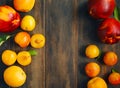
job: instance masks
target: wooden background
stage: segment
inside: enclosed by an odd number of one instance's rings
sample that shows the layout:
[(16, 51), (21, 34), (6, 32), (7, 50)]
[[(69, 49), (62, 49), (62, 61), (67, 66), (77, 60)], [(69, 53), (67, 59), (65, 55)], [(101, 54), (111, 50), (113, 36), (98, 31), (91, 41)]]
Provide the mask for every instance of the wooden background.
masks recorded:
[[(20, 66), (25, 70), (25, 71), (27, 75), (27, 80), (25, 84), (21, 87), (19, 88), (87, 88), (86, 85), (89, 79), (90, 78), (85, 75), (84, 68), (85, 64), (92, 61), (99, 63), (101, 67), (101, 73), (98, 75), (102, 77), (107, 81), (108, 85), (108, 88), (120, 88), (120, 85), (116, 86), (113, 86), (108, 83), (107, 78), (108, 74), (111, 72), (111, 68), (116, 68), (120, 73), (120, 59), (119, 62), (113, 67), (109, 67), (104, 65), (102, 61), (91, 60), (87, 58), (86, 57), (84, 53), (85, 49), (85, 47), (89, 44), (95, 44), (104, 52), (109, 51), (113, 51), (117, 53), (119, 58), (120, 58), (120, 43), (115, 44), (113, 45), (109, 45), (101, 43), (97, 36), (96, 32), (99, 22), (90, 17), (87, 11), (87, 0), (36, 0), (34, 8), (30, 12), (26, 13), (20, 13), (22, 18), (25, 14), (29, 14), (35, 17), (36, 21), (36, 27), (34, 31), (29, 33), (33, 34), (36, 33), (41, 33), (45, 35), (46, 39), (46, 43), (45, 47), (40, 49), (36, 49), (39, 54), (38, 55), (33, 57), (32, 62), (29, 66), (25, 67)], [(9, 39), (5, 44), (0, 47), (0, 55), (4, 49), (11, 49), (16, 51), (17, 52), (22, 50), (26, 50), (33, 49), (29, 46), (28, 48), (22, 49), (14, 43), (13, 39)], [(3, 78), (3, 71), (4, 71), (6, 67), (1, 61), (0, 64), (0, 88), (10, 88), (4, 83)], [(12, 6), (13, 6), (12, 0), (0, 0), (0, 5), (4, 5), (6, 4)], [(15, 33), (22, 30), (19, 27), (18, 29)], [(118, 5), (119, 3), (120, 5), (120, 0), (116, 0)]]

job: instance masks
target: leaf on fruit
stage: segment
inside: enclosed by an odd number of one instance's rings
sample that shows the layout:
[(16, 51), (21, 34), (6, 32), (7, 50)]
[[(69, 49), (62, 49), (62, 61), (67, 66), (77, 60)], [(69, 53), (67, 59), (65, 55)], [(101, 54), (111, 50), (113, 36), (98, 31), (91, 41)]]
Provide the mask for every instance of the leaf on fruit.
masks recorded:
[(114, 18), (119, 21), (120, 21), (120, 9), (117, 5), (114, 10)]

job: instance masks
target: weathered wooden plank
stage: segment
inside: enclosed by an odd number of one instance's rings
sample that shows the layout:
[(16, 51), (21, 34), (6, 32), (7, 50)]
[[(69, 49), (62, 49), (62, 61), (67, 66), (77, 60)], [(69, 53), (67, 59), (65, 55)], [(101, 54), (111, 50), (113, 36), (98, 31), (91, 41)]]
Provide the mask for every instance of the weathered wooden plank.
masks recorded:
[[(101, 43), (96, 34), (98, 25), (99, 22), (94, 19), (90, 17), (87, 11), (87, 0), (36, 0), (35, 6), (32, 11), (31, 11), (27, 13), (21, 13), (22, 18), (25, 14), (30, 14), (34, 16), (36, 20), (36, 26), (35, 31), (31, 32), (31, 34), (37, 33), (41, 33), (45, 35), (46, 39), (46, 45), (44, 48), (40, 49), (36, 49), (38, 53), (38, 55), (33, 57), (33, 61), (32, 61), (31, 65), (30, 65), (26, 67), (22, 67), (25, 71), (27, 74), (27, 80), (25, 84), (21, 87), (19, 88), (86, 88), (87, 83), (90, 78), (86, 76), (84, 69), (86, 63), (93, 61), (99, 63), (101, 67), (101, 73), (98, 75), (102, 77), (107, 81), (109, 88), (119, 88), (120, 86), (120, 85), (116, 86), (110, 85), (107, 80), (108, 75), (113, 67), (119, 70), (120, 68), (120, 59), (116, 66), (111, 67), (107, 66), (101, 61), (91, 60), (86, 57), (84, 51), (85, 51), (85, 47), (89, 44), (94, 44), (98, 45), (103, 52), (110, 51), (115, 51), (118, 55), (119, 58), (120, 56), (120, 48), (119, 43), (113, 45), (109, 45)], [(2, 51), (6, 49), (12, 49), (18, 52), (18, 51), (31, 49), (30, 47), (23, 49), (22, 49), (15, 44), (11, 38), (10, 40), (6, 42), (3, 46), (4, 47), (0, 47), (0, 56), (2, 52)], [(3, 71), (5, 70), (6, 66), (0, 61), (0, 88), (10, 88), (4, 83), (3, 78)], [(0, 0), (0, 5), (4, 5), (7, 4), (11, 6), (13, 6), (12, 1), (14, 0), (2, 0), (1, 2)], [(116, 0), (118, 5), (120, 4), (120, 0)], [(21, 31), (19, 27), (17, 31)]]
[(46, 39), (47, 39), (46, 46), (46, 88), (76, 88), (77, 86), (76, 84), (77, 80), (76, 76), (77, 72), (77, 67), (76, 60), (78, 55), (77, 40), (78, 36), (77, 35), (76, 25), (73, 23), (75, 23), (74, 10), (75, 9), (74, 4), (75, 4), (74, 0), (47, 0), (46, 3)]

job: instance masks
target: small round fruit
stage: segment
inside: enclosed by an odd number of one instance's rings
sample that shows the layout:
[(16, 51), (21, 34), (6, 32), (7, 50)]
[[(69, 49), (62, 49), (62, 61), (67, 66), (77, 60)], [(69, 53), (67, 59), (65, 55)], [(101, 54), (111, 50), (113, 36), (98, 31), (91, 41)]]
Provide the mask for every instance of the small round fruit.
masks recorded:
[(108, 78), (109, 83), (115, 85), (116, 85), (120, 84), (120, 74), (116, 72), (114, 72), (110, 74)]
[(86, 64), (85, 69), (86, 75), (90, 77), (94, 77), (98, 75), (100, 72), (100, 67), (97, 63), (93, 62), (90, 62)]
[(40, 48), (44, 47), (45, 43), (45, 39), (44, 35), (40, 34), (34, 34), (33, 36), (32, 34), (31, 41), (31, 46), (34, 48)]
[(34, 17), (30, 15), (27, 15), (23, 17), (21, 21), (21, 26), (20, 24), (21, 28), (22, 29), (26, 31), (33, 31), (35, 27), (35, 21)]
[(17, 58), (17, 62), (21, 65), (26, 66), (30, 64), (31, 62), (31, 56), (29, 52), (27, 51), (22, 51), (18, 53)]
[(10, 66), (8, 65), (12, 65), (16, 62), (17, 56), (16, 52), (15, 52), (11, 50), (5, 50), (2, 54), (2, 61), (4, 64)]
[(109, 66), (112, 66), (116, 64), (118, 60), (118, 58), (115, 52), (109, 51), (110, 52), (106, 52), (103, 58), (104, 63)]
[(30, 42), (30, 34), (26, 32), (20, 32), (18, 33), (17, 33), (14, 39), (15, 43), (17, 43), (20, 47), (24, 48), (28, 46)]
[(9, 86), (12, 87), (19, 87), (23, 85), (25, 83), (26, 79), (26, 74), (23, 70), (23, 69), (18, 66), (11, 66), (6, 69), (5, 70), (3, 75), (5, 83)]
[(95, 45), (88, 45), (86, 48), (85, 53), (87, 57), (93, 59), (97, 57), (98, 57), (100, 52), (98, 47)]
[(27, 12), (31, 11), (34, 6), (35, 2), (35, 0), (13, 0), (13, 4), (15, 9), (21, 12)]
[(107, 84), (104, 80), (103, 78), (99, 77), (95, 77), (91, 79), (90, 79), (87, 84), (87, 88), (108, 88), (107, 85)]

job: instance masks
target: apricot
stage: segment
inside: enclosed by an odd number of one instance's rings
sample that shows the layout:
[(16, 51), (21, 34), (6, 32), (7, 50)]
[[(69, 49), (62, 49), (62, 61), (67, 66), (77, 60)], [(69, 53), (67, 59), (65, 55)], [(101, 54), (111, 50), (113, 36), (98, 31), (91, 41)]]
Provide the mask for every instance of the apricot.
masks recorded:
[(108, 78), (109, 83), (113, 85), (117, 85), (120, 84), (120, 74), (116, 72), (114, 72), (110, 74)]
[(109, 66), (111, 66), (115, 65), (118, 61), (118, 57), (116, 53), (111, 51), (107, 52), (106, 52), (103, 58), (104, 63)]
[(25, 48), (29, 45), (30, 41), (30, 34), (26, 32), (20, 31), (22, 32), (19, 32), (16, 34), (14, 39), (15, 43), (19, 45), (20, 47)]
[[(21, 67), (13, 65), (14, 66), (11, 66), (5, 69), (4, 74), (3, 72), (3, 76), (5, 83), (9, 86), (11, 87), (9, 88), (14, 88), (12, 87), (16, 88), (20, 88), (20, 86), (24, 85), (24, 84), (26, 81), (27, 76), (25, 72)], [(4, 88), (5, 88), (5, 87), (4, 86)]]
[(15, 9), (21, 12), (27, 12), (31, 11), (34, 6), (35, 2), (35, 0), (14, 0), (13, 3)]
[(32, 61), (30, 53), (27, 51), (20, 51), (17, 56), (17, 61), (20, 65), (25, 66), (29, 65), (31, 62)]
[(5, 65), (9, 66), (14, 64), (16, 62), (17, 56), (16, 52), (12, 50), (5, 50), (4, 52), (3, 50), (2, 57), (2, 61)]
[(40, 48), (44, 47), (45, 43), (45, 39), (44, 35), (40, 34), (34, 34), (33, 36), (32, 34), (31, 41), (30, 43), (33, 48)]
[(98, 46), (93, 44), (91, 44), (87, 46), (85, 50), (85, 55), (89, 58), (93, 59), (99, 56), (100, 52)]
[(87, 88), (108, 88), (107, 85), (107, 84), (103, 78), (99, 77), (95, 77), (91, 79), (90, 79), (87, 84)]
[(100, 67), (97, 63), (93, 62), (90, 62), (86, 64), (85, 69), (86, 75), (90, 77), (94, 77), (98, 75), (100, 72)]

